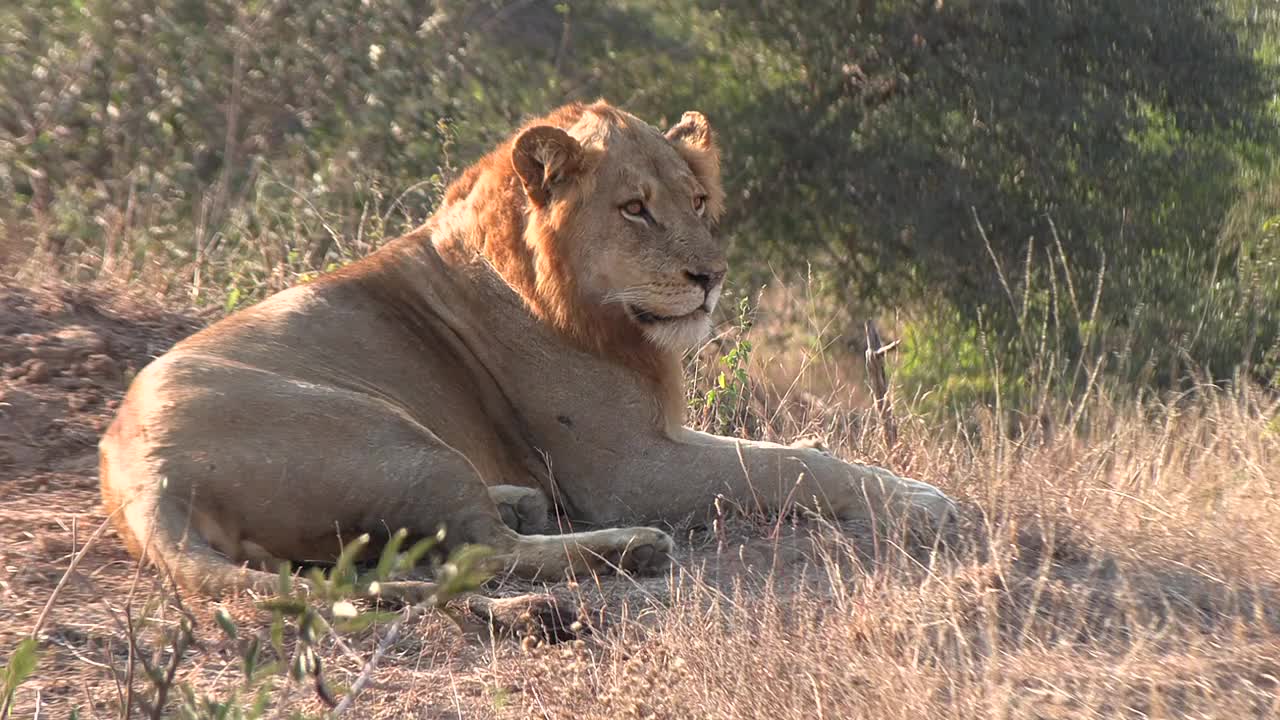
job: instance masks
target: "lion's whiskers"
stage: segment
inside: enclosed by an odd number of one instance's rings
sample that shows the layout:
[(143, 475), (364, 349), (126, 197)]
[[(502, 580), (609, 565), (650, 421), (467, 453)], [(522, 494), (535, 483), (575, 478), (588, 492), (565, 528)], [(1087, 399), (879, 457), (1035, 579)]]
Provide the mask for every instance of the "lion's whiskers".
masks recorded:
[(602, 305), (620, 304), (625, 305), (637, 304), (647, 298), (648, 294), (641, 288), (635, 286), (617, 290), (611, 291), (605, 294), (601, 302)]

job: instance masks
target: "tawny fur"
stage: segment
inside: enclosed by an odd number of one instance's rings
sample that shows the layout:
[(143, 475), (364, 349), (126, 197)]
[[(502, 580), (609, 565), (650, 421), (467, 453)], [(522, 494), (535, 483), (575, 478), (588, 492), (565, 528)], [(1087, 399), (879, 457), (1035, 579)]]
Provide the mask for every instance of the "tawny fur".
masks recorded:
[[(183, 341), (140, 373), (101, 443), (102, 500), (130, 550), (159, 564), (186, 588), (216, 594), (247, 588), (269, 592), (273, 576), (256, 568), (278, 560), (325, 561), (360, 532), (383, 538), (401, 526), (422, 537), (445, 525), (449, 543), (485, 543), (520, 576), (558, 578), (570, 571), (612, 567), (647, 573), (663, 567), (672, 544), (665, 532), (649, 527), (615, 528), (622, 523), (663, 523), (707, 516), (718, 497), (743, 507), (776, 510), (791, 502), (843, 518), (875, 517), (930, 528), (949, 518), (952, 504), (936, 489), (874, 467), (845, 463), (813, 449), (716, 437), (682, 427), (681, 351), (706, 332), (725, 271), (724, 246), (714, 230), (725, 206), (715, 135), (703, 115), (689, 112), (665, 135), (619, 109), (598, 103), (569, 105), (527, 125), (457, 179), (433, 219), (369, 257), (315, 282), (282, 292)], [(515, 516), (551, 502), (578, 528), (603, 528), (564, 535), (519, 534), (509, 526)], [(541, 518), (522, 517), (517, 529), (537, 528)]]

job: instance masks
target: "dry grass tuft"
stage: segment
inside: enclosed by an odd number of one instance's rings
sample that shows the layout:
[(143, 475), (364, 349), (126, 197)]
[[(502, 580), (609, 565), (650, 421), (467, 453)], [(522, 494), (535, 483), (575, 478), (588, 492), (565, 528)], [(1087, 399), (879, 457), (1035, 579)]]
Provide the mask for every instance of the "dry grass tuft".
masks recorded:
[[(848, 385), (802, 398), (789, 385), (743, 388), (731, 413), (702, 406), (693, 413), (704, 426), (731, 421), (732, 431), (785, 439), (818, 433), (837, 455), (877, 463), (939, 485), (963, 503), (963, 521), (944, 548), (932, 553), (852, 528), (796, 517), (724, 517), (710, 528), (684, 528), (676, 568), (664, 579), (583, 578), (551, 588), (601, 621), (601, 631), (562, 645), (466, 640), (440, 618), (414, 619), (380, 661), (374, 683), (359, 699), (350, 717), (755, 718), (901, 718), (1276, 717), (1280, 705), (1280, 400), (1259, 390), (1204, 387), (1165, 400), (1096, 390), (1082, 407), (1052, 406), (1032, 424), (983, 410), (947, 421), (919, 417), (899, 406), (899, 445), (886, 448), (873, 418), (852, 405)], [(34, 386), (16, 378), (0, 388), (15, 403), (44, 415), (9, 420), (11, 461), (0, 497), (0, 647), (5, 652), (24, 634), (88, 534), (102, 519), (94, 490), (92, 443), (56, 440), (46, 426), (88, 432), (107, 418), (120, 387), (69, 383)], [(85, 555), (41, 632), (41, 664), (36, 677), (17, 692), (17, 717), (65, 715), (79, 704), (82, 717), (117, 717), (127, 644), (120, 629), (135, 568), (109, 532)], [(123, 364), (134, 365), (159, 349), (151, 336), (129, 339), (130, 324), (176, 337), (189, 328), (184, 319), (136, 306), (126, 312), (103, 292), (65, 292), (0, 310), (46, 334), (71, 323), (97, 329)], [(236, 685), (238, 657), (219, 641), (211, 602), (185, 597), (204, 645), (191, 651), (180, 676), (202, 690), (224, 694)], [(347, 639), (350, 650), (330, 645), (324, 658), (333, 686), (352, 682), (386, 630), (381, 626)], [(145, 569), (130, 608), (161, 625), (177, 614)], [(276, 706), (308, 712), (322, 710), (314, 695), (300, 688), (281, 696)], [(245, 601), (227, 607), (242, 629), (264, 628), (266, 619)], [(701, 400), (724, 366), (713, 358), (694, 369)], [(59, 423), (67, 393), (97, 393)], [(767, 348), (756, 348), (750, 369), (768, 365)], [(521, 592), (530, 588), (506, 581), (497, 592)]]
[[(809, 523), (803, 556), (726, 581), (705, 568), (686, 563), (666, 587), (668, 602), (647, 622), (629, 623), (593, 643), (570, 649), (549, 648), (496, 671), (523, 691), (514, 695), (528, 714), (555, 717), (859, 717), (892, 718), (1272, 717), (1280, 710), (1280, 522), (1280, 443), (1274, 398), (1255, 392), (1202, 388), (1170, 404), (1099, 397), (1090, 403), (1078, 437), (1037, 432), (1011, 441), (987, 415), (945, 434), (917, 417), (909, 425), (898, 469), (945, 488), (966, 503), (965, 522), (946, 550), (925, 556)], [(758, 525), (744, 538), (704, 551), (703, 564), (733, 562), (739, 547), (766, 544), (774, 526)], [(849, 434), (827, 440), (849, 456), (883, 457), (896, 454), (878, 446), (875, 433)]]

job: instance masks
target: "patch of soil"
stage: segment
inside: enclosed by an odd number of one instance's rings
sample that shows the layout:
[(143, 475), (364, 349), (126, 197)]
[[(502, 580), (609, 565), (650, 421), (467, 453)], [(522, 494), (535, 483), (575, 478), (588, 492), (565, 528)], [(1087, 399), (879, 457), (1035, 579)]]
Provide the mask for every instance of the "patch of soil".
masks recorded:
[(92, 458), (97, 437), (107, 424), (128, 383), (139, 368), (202, 325), (191, 316), (141, 305), (136, 301), (98, 289), (62, 287), (26, 288), (0, 280), (0, 472), (8, 481), (24, 481), (41, 474), (81, 470), (86, 458)]
[[(76, 551), (103, 521), (97, 485), (96, 444), (119, 404), (129, 381), (143, 365), (204, 324), (192, 315), (168, 310), (106, 288), (58, 286), (28, 287), (0, 277), (0, 656), (7, 656), (19, 639), (29, 632)], [(92, 669), (91, 647), (110, 636), (108, 612), (102, 605), (131, 583), (134, 564), (109, 527), (83, 560), (80, 572), (62, 591), (45, 627), (38, 670), (31, 684), (39, 690), (43, 706), (55, 715), (87, 701), (78, 669)]]
[[(26, 287), (0, 276), (0, 663), (33, 628), (77, 552), (106, 521), (99, 498), (96, 443), (110, 423), (130, 381), (143, 366), (207, 323), (201, 318), (107, 288), (60, 285)], [(138, 566), (108, 524), (57, 595), (41, 630), (37, 672), (19, 689), (15, 717), (29, 717), (38, 706), (49, 716), (65, 716), (78, 706), (82, 714), (114, 717), (124, 703), (121, 687), (128, 655), (126, 618), (139, 614), (159, 585), (159, 573)], [(805, 529), (778, 526), (766, 537), (752, 536), (746, 524), (682, 535), (678, 566), (719, 587), (760, 583), (762, 577), (780, 566), (801, 565), (813, 548)], [(667, 576), (644, 578), (587, 578), (553, 587), (503, 578), (492, 589), (497, 596), (551, 590), (577, 604), (594, 625), (608, 624), (629, 606), (643, 607), (668, 594)], [(414, 623), (397, 647), (447, 656), (455, 668), (484, 667), (484, 645), (465, 641), (444, 618), (430, 617)], [(192, 656), (190, 672), (199, 686), (222, 687), (236, 682), (237, 657), (215, 644)], [(203, 639), (219, 637), (211, 617), (220, 604), (201, 598), (185, 598), (185, 606), (199, 621)], [(251, 619), (257, 614), (249, 598), (227, 604), (234, 617)], [(325, 661), (332, 667), (350, 661), (336, 651)], [(372, 636), (351, 641), (363, 651), (377, 639)], [(440, 707), (452, 707), (452, 695), (441, 689)], [(345, 668), (348, 682), (360, 668)]]
[[(14, 717), (66, 717), (79, 706), (83, 717), (116, 717), (126, 702), (130, 618), (139, 618), (160, 584), (160, 574), (138, 565), (104, 522), (97, 485), (96, 445), (135, 374), (148, 362), (206, 323), (201, 318), (103, 287), (25, 286), (0, 278), (0, 663), (34, 627), (64, 577), (39, 636), (39, 663), (35, 675), (19, 688)], [(1027, 629), (1026, 608), (1032, 608), (1037, 622), (1067, 629), (1053, 640), (1113, 651), (1151, 627), (1194, 629), (1205, 634), (1253, 632), (1246, 621), (1280, 628), (1274, 592), (1262, 584), (1239, 591), (1182, 561), (1146, 563), (1123, 572), (1116, 560), (1127, 552), (1095, 548), (1067, 524), (1044, 539), (1044, 528), (991, 542), (974, 507), (954, 544), (961, 554), (979, 557), (1013, 553), (1008, 576), (990, 574), (986, 568), (957, 563), (959, 577), (933, 584), (963, 592), (934, 599), (945, 604), (975, 597), (973, 615), (996, 608), (1017, 633)], [(882, 556), (896, 556), (897, 546), (879, 545), (867, 527), (772, 519), (730, 520), (678, 533), (675, 565), (669, 576), (644, 578), (584, 577), (551, 587), (508, 579), (496, 580), (495, 595), (551, 590), (580, 609), (593, 626), (653, 623), (661, 606), (684, 603), (681, 612), (703, 613), (699, 600), (674, 597), (674, 581), (730, 605), (754, 591), (787, 594), (791, 588), (810, 588), (809, 601), (860, 578)], [(413, 620), (382, 659), (375, 686), (360, 698), (359, 717), (406, 717), (462, 716), (493, 717), (508, 692), (521, 692), (519, 684), (494, 686), (494, 669), (506, 665), (517, 679), (531, 666), (513, 663), (522, 651), (519, 643), (474, 643), (438, 614)], [(218, 602), (188, 596), (179, 610), (195, 622), (202, 645), (184, 659), (181, 679), (224, 696), (240, 683), (240, 658), (211, 620)], [(347, 638), (351, 646), (328, 645), (323, 660), (337, 684), (350, 684), (380, 643), (377, 629)], [(243, 596), (225, 605), (246, 633), (262, 635), (268, 617)], [(913, 559), (921, 578), (949, 572), (923, 557)], [(67, 574), (69, 563), (100, 527), (102, 531), (73, 573)], [(150, 627), (173, 626), (172, 596), (155, 602), (167, 616)], [(287, 697), (301, 710), (318, 711), (317, 700), (299, 693)], [(947, 617), (969, 617), (959, 604)], [(1260, 676), (1274, 688), (1274, 671)], [(134, 675), (134, 687), (145, 688), (145, 679)], [(989, 606), (987, 598), (999, 592), (999, 603)]]

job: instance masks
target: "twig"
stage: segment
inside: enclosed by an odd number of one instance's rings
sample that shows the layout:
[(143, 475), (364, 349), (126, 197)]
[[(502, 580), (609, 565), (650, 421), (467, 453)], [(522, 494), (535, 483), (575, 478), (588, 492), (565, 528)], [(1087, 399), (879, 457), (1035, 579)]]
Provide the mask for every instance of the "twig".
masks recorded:
[[(177, 672), (188, 647), (188, 641), (181, 625), (174, 636), (170, 660), (160, 681), (155, 683), (156, 687), (156, 700), (150, 706), (152, 720), (161, 720), (167, 703), (170, 691), (174, 684)], [(158, 659), (158, 650), (157, 655), (153, 660)]]
[[(37, 618), (34, 626), (30, 633), (30, 637), (38, 640), (38, 636), (59, 594), (84, 556), (96, 540), (106, 528), (111, 518), (110, 516), (105, 519), (88, 539), (83, 547), (72, 558), (68, 567), (53, 590)], [(7, 698), (0, 705), (0, 718), (6, 717), (11, 705), (11, 698)]]
[(412, 607), (406, 611), (404, 616), (393, 623), (366, 664), (346, 695), (333, 711), (334, 716), (340, 716), (351, 707), (358, 696), (371, 681), (378, 662), (390, 647), (397, 640), (404, 623), (410, 618), (414, 611)]
[[(971, 212), (977, 229), (995, 269), (999, 281), (1010, 303), (1011, 309), (1015, 317), (1019, 317), (1019, 313), (1016, 300), (1007, 281), (1001, 265), (984, 228), (981, 223), (975, 207), (971, 206)], [(1023, 328), (1018, 327), (1020, 335)]]
[(889, 352), (895, 349), (901, 344), (901, 340), (895, 340), (887, 344), (880, 346), (879, 349), (875, 350), (874, 354), (878, 356), (887, 354)]
[(72, 559), (68, 567), (53, 590), (37, 618), (34, 626), (29, 636), (36, 640), (58, 596), (76, 568), (96, 540), (106, 528), (111, 520), (110, 516), (103, 521), (87, 540), (85, 544)]
[(1077, 320), (1077, 326), (1083, 322), (1083, 318), (1071, 276), (1070, 267), (1066, 254), (1055, 224), (1050, 216), (1046, 216), (1053, 240), (1056, 246), (1063, 269), (1063, 274), (1068, 292), (1068, 297)]
[[(132, 717), (132, 709), (134, 701), (134, 681), (136, 666), (139, 656), (139, 650), (136, 631), (133, 619), (132, 607), (141, 573), (144, 560), (140, 557), (135, 565), (134, 571), (124, 606), (128, 656), (125, 683), (125, 688), (124, 718)], [(143, 545), (144, 552), (140, 554), (145, 556), (152, 544), (157, 523), (158, 506), (152, 511), (148, 529), (148, 533)]]
[(418, 182), (411, 185), (397, 196), (394, 201), (390, 204), (387, 210), (381, 217), (381, 224), (385, 231), (385, 227), (396, 208), (400, 208), (404, 213), (406, 217), (412, 219), (408, 209), (403, 203), (404, 198), (416, 190), (433, 182), (430, 178)]
[(874, 320), (868, 320), (864, 325), (866, 337), (866, 346), (865, 359), (868, 376), (872, 386), (874, 403), (881, 420), (886, 444), (889, 450), (896, 448), (898, 440), (895, 419), (894, 421), (884, 358), (885, 353), (897, 345), (897, 341), (887, 346), (883, 344)]

